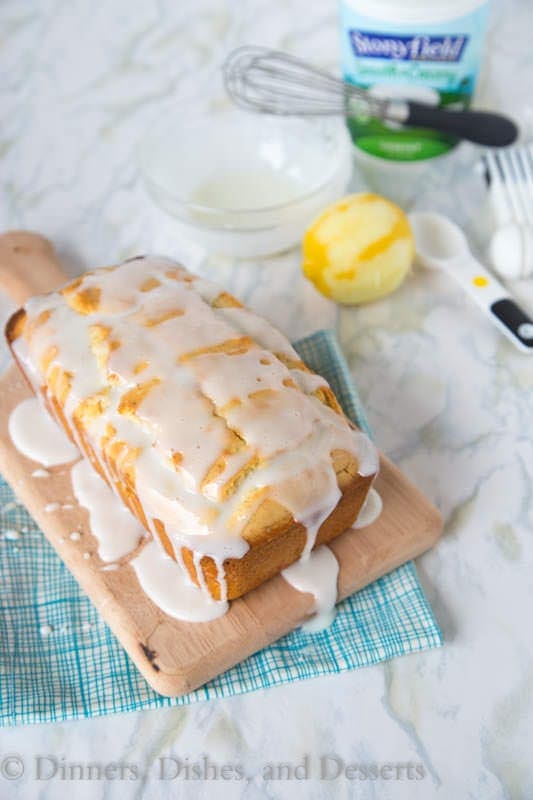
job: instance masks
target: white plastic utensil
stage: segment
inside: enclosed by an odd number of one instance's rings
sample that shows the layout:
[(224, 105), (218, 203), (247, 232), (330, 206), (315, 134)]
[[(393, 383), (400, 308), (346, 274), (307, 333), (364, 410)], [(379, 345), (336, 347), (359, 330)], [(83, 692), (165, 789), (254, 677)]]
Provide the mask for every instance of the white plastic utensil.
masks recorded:
[(533, 276), (533, 225), (513, 222), (497, 229), (493, 235), (489, 245), (488, 254), (495, 272), (505, 280), (523, 280)]
[(445, 216), (431, 212), (414, 212), (408, 216), (413, 231), (418, 259), (425, 267), (443, 269), (456, 280), (478, 304), (488, 316), (516, 347), (523, 352), (533, 353), (533, 319), (524, 312), (499, 281), (476, 260), (470, 251), (466, 237), (460, 228)]
[(531, 144), (507, 148), (497, 153), (489, 150), (483, 157), (485, 168), (485, 175), (489, 188), (489, 194), (496, 230), (490, 242), (488, 254), (495, 271), (504, 279), (524, 279), (533, 276), (533, 146)]

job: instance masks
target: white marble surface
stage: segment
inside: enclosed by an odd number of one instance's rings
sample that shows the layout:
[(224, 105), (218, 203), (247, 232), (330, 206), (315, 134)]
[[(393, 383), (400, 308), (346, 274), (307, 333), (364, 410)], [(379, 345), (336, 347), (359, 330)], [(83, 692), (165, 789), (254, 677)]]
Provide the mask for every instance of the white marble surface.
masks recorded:
[[(446, 521), (446, 535), (437, 548), (419, 560), (417, 568), (445, 635), (444, 649), (396, 660), (380, 666), (191, 707), (0, 731), (0, 756), (18, 752), (27, 762), (26, 776), (10, 783), (0, 777), (1, 798), (99, 797), (388, 798), (532, 798), (533, 650), (530, 622), (533, 557), (531, 487), (533, 464), (533, 362), (514, 351), (445, 277), (418, 272), (393, 296), (368, 308), (343, 310), (338, 317), (339, 334), (380, 445), (439, 506)], [(56, 0), (22, 3), (5, 1), (0, 8), (0, 52), (2, 127), (0, 134), (0, 218), (2, 227), (38, 229), (54, 240), (71, 272), (142, 251), (173, 248), (171, 230), (145, 197), (131, 154), (140, 134), (163, 109), (207, 105), (216, 111), (225, 103), (218, 77), (219, 58), (231, 45), (247, 41), (284, 47), (331, 65), (337, 54), (336, 8), (333, 2), (312, 5), (305, 0), (249, 0), (231, 5), (218, 0), (93, 3)], [(298, 253), (260, 264), (234, 264), (212, 259), (203, 267), (294, 337), (335, 322), (338, 314), (299, 277)], [(498, 0), (479, 94), (489, 103), (517, 114), (527, 130), (533, 121), (531, 36), (533, 9), (530, 0)], [(476, 153), (467, 147), (431, 171), (419, 191), (417, 205), (447, 209), (482, 241), (483, 227), (479, 192), (468, 168)], [(81, 781), (35, 780), (35, 756), (52, 754), (69, 762), (138, 764), (138, 780)], [(158, 781), (158, 757), (167, 754), (194, 761), (206, 752), (212, 762), (243, 765), (249, 781)], [(328, 754), (359, 764), (423, 764), (423, 780), (393, 780), (319, 780), (320, 756)], [(311, 779), (267, 781), (260, 771), (269, 761), (299, 763), (305, 754), (310, 756)], [(531, 304), (531, 286), (516, 287)]]

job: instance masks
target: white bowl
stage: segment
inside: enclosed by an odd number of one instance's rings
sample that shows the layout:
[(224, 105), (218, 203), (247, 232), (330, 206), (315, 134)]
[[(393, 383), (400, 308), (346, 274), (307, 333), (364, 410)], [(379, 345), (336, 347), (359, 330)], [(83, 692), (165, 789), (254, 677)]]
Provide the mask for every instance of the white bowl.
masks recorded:
[(240, 258), (254, 258), (283, 251), (299, 242), (307, 225), (327, 205), (344, 193), (352, 173), (352, 148), (350, 138), (342, 122), (328, 119), (310, 120), (267, 116), (236, 112), (188, 116), (184, 113), (161, 119), (145, 136), (139, 148), (139, 165), (149, 191), (157, 205), (173, 216), (179, 233), (209, 251)]

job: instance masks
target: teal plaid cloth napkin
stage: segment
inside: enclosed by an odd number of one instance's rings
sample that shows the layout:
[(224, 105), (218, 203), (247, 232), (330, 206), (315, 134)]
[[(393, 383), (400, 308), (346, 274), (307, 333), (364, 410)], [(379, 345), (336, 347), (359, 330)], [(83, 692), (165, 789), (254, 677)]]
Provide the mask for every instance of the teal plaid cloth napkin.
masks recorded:
[[(190, 694), (179, 698), (163, 698), (151, 689), (22, 506), (18, 505), (9, 487), (0, 478), (0, 725), (11, 725), (69, 719), (146, 708), (180, 705), (200, 700), (237, 694), (282, 683), (369, 665), (397, 656), (441, 645), (441, 634), (418, 581), (413, 563), (406, 564), (341, 603), (333, 626), (317, 635), (295, 631)], [(297, 343), (296, 348), (305, 361), (329, 381), (348, 415), (364, 430), (369, 431), (365, 416), (334, 333), (323, 330)]]

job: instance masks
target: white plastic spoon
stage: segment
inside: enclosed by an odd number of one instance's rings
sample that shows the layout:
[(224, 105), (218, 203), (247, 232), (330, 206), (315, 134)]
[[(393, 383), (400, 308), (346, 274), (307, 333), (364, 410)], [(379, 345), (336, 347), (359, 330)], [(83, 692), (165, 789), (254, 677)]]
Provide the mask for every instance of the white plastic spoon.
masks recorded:
[(470, 251), (466, 237), (460, 228), (445, 216), (432, 212), (414, 212), (408, 216), (413, 231), (418, 259), (425, 267), (441, 269), (456, 279), (496, 325), (519, 350), (529, 353), (533, 352), (533, 321), (507, 292), (501, 283), (476, 260)]
[(489, 255), (494, 271), (504, 279), (513, 280), (530, 278), (533, 274), (533, 226), (529, 224), (511, 222), (504, 226), (497, 229), (493, 235), (489, 247)]

